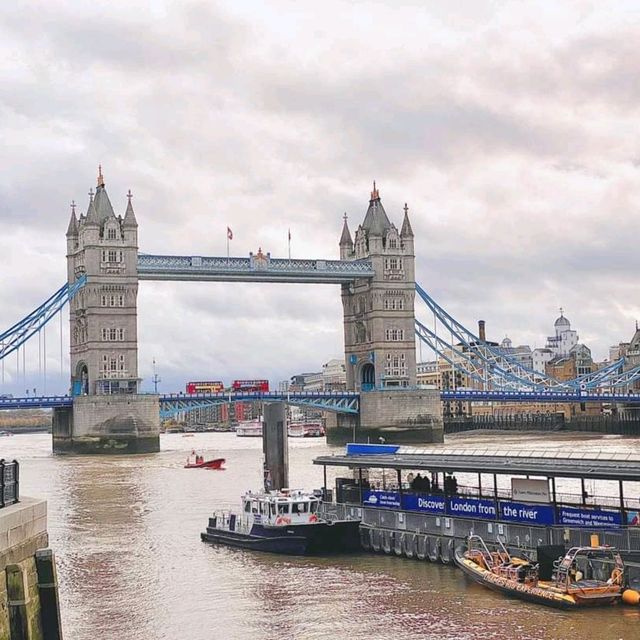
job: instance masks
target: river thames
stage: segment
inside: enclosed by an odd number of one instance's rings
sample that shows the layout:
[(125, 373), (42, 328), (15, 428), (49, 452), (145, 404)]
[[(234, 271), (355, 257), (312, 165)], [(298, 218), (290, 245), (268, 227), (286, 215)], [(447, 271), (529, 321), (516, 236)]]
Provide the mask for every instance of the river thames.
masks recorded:
[[(50, 435), (38, 434), (2, 438), (0, 457), (21, 460), (21, 494), (48, 499), (49, 543), (57, 555), (64, 633), (66, 640), (201, 640), (234, 639), (271, 640), (277, 638), (373, 640), (460, 639), (634, 639), (640, 636), (640, 608), (619, 607), (593, 611), (561, 612), (505, 598), (467, 581), (457, 568), (374, 554), (324, 558), (291, 558), (209, 546), (199, 540), (214, 507), (238, 505), (241, 492), (261, 486), (261, 440), (213, 432), (186, 437), (179, 434), (162, 435), (160, 454), (127, 457), (53, 456)], [(290, 486), (312, 488), (322, 485), (322, 468), (310, 464), (315, 456), (344, 450), (326, 445), (324, 439), (290, 439)], [(545, 435), (545, 446), (569, 445), (571, 449), (590, 447), (640, 451), (640, 440), (619, 437), (553, 442)], [(185, 470), (182, 465), (191, 449), (227, 458), (226, 471)], [(540, 446), (539, 435), (508, 436), (500, 445)], [(449, 444), (489, 444), (491, 436), (455, 436)]]

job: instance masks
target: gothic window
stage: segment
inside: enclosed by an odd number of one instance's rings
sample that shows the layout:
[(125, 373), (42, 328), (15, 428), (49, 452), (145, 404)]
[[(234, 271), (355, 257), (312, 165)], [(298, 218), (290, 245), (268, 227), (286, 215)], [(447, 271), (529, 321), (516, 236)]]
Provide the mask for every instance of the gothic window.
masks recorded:
[(404, 353), (387, 353), (385, 371), (386, 376), (391, 377), (406, 377), (406, 362)]
[(122, 294), (121, 293), (118, 297), (118, 306), (122, 307), (123, 305), (124, 307), (124, 295)]
[(117, 330), (118, 340), (120, 341), (124, 341), (125, 337), (124, 338), (125, 333), (124, 328), (118, 328)]
[(364, 343), (366, 340), (366, 330), (365, 326), (362, 322), (358, 322), (355, 327), (356, 335), (356, 343)]
[(385, 297), (384, 302), (384, 310), (404, 310), (404, 302), (403, 298), (399, 298)]
[(397, 249), (397, 239), (395, 238), (391, 238), (389, 241), (389, 248), (392, 249)]
[(109, 361), (109, 368), (111, 372), (113, 372), (117, 371), (117, 359), (113, 356), (112, 356)]
[(101, 298), (101, 304), (103, 307), (107, 306), (107, 297), (106, 295), (102, 295)]
[(108, 234), (107, 237), (109, 240), (115, 240), (116, 238), (116, 229), (112, 228), (109, 228), (107, 234)]
[(108, 253), (108, 262), (116, 262), (118, 253), (116, 250), (109, 250)]
[(107, 355), (103, 355), (103, 364), (102, 368), (105, 373), (109, 370), (108, 369), (109, 360)]
[(119, 370), (121, 371), (125, 371), (125, 356), (122, 354), (120, 354), (119, 357)]
[(358, 313), (363, 315), (366, 311), (366, 302), (364, 297), (360, 297), (358, 300)]
[(404, 329), (395, 328), (389, 328), (385, 330), (385, 341), (400, 341), (404, 340)]

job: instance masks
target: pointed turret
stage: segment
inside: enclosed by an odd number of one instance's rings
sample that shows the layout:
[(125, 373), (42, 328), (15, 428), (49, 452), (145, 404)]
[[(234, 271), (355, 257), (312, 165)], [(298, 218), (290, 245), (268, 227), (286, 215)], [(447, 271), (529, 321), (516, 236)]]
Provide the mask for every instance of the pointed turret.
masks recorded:
[(408, 214), (408, 207), (406, 202), (404, 208), (404, 217), (402, 226), (401, 231), (401, 237), (412, 237), (414, 236), (410, 222)]
[(71, 215), (67, 231), (65, 236), (70, 237), (77, 236), (78, 232), (78, 223), (75, 212), (75, 201), (72, 201), (71, 206)]
[(340, 246), (348, 246), (353, 247), (353, 242), (348, 225), (347, 220), (347, 216), (346, 211), (343, 217), (344, 221), (342, 232), (340, 240)]
[(96, 210), (98, 222), (102, 223), (107, 219), (111, 217), (115, 218), (115, 214), (106, 191), (104, 178), (101, 165), (99, 165), (99, 171), (97, 179), (97, 186), (94, 204)]
[(138, 224), (136, 219), (132, 205), (132, 194), (130, 189), (127, 194), (128, 202), (125, 214), (123, 221), (123, 227), (136, 227), (137, 229)]
[(94, 194), (92, 188), (89, 193), (90, 200), (85, 219), (85, 225), (98, 225), (99, 223), (94, 201)]
[(371, 235), (375, 235), (382, 236), (391, 225), (380, 199), (379, 193), (374, 180), (369, 206), (363, 222), (362, 227)]

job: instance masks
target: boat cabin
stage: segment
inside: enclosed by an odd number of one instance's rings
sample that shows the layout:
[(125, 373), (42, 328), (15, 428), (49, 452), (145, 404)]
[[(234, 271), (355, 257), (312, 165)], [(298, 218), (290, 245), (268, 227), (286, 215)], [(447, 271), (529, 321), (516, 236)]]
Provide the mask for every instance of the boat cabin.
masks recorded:
[(249, 492), (242, 497), (242, 522), (248, 529), (254, 524), (261, 524), (265, 526), (282, 526), (311, 523), (319, 521), (317, 514), (322, 496), (315, 493), (298, 490), (290, 490), (284, 489), (279, 491), (256, 493)]

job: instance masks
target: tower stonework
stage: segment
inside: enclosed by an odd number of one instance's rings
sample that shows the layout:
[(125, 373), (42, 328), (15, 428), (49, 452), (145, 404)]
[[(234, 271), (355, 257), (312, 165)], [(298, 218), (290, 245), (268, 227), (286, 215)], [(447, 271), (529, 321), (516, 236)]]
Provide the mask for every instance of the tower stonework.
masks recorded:
[(343, 427), (327, 433), (336, 440), (350, 438), (358, 434), (362, 437), (382, 436), (391, 441), (442, 441), (443, 434), (441, 405), (438, 390), (416, 389), (415, 310), (415, 262), (414, 235), (405, 203), (403, 223), (400, 230), (388, 219), (375, 183), (364, 219), (357, 228), (353, 240), (345, 218), (339, 245), (341, 261), (369, 260), (376, 275), (371, 279), (358, 279), (342, 286), (347, 390), (360, 391), (360, 414), (358, 418), (342, 415), (329, 419), (330, 426)]
[(95, 197), (92, 190), (86, 214), (77, 218), (73, 206), (67, 234), (67, 258), (68, 280), (70, 284), (85, 274), (87, 282), (70, 302), (70, 346), (71, 392), (74, 397), (73, 410), (61, 409), (54, 414), (54, 451), (117, 452), (159, 451), (159, 408), (157, 396), (138, 395), (139, 385), (137, 354), (138, 227), (129, 192), (125, 216), (116, 216), (105, 188), (104, 178), (100, 169)]
[(369, 259), (376, 274), (373, 279), (361, 279), (342, 286), (342, 299), (344, 315), (344, 334), (348, 390), (369, 391), (375, 389), (416, 387), (415, 328), (414, 300), (415, 294), (415, 271), (414, 238), (406, 209), (404, 223), (400, 232), (388, 219), (375, 185), (363, 223), (357, 227), (353, 243), (345, 220), (340, 245), (341, 260)]

